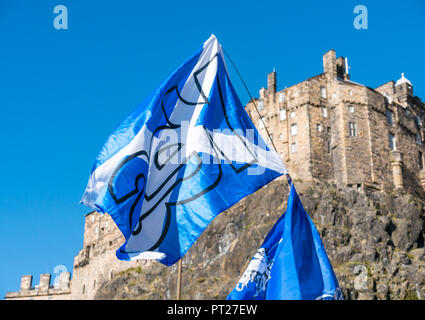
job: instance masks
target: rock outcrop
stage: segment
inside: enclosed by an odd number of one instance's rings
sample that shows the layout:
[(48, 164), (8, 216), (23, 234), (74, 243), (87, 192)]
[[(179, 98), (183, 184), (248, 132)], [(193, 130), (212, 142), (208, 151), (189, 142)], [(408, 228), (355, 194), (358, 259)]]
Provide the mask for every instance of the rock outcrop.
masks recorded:
[[(424, 203), (401, 191), (387, 193), (338, 188), (333, 185), (295, 181), (295, 185), (306, 210), (317, 226), (346, 299), (425, 299), (425, 294)], [(284, 212), (289, 189), (285, 179), (279, 179), (264, 187), (221, 214), (211, 223), (183, 259), (182, 299), (225, 299), (237, 282), (252, 257), (279, 216)], [(166, 267), (157, 262), (143, 261), (141, 266), (124, 271), (100, 286), (95, 299), (175, 299), (177, 266)]]

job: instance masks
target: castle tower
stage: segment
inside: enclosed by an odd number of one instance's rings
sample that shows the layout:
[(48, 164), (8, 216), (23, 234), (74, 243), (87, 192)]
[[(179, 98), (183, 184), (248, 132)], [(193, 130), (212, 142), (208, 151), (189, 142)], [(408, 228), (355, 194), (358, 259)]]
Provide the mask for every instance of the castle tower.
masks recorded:
[(401, 73), (401, 78), (396, 81), (395, 86), (395, 94), (398, 101), (403, 107), (407, 107), (408, 105), (408, 99), (413, 96), (413, 87), (411, 82), (406, 78), (405, 79), (404, 73)]

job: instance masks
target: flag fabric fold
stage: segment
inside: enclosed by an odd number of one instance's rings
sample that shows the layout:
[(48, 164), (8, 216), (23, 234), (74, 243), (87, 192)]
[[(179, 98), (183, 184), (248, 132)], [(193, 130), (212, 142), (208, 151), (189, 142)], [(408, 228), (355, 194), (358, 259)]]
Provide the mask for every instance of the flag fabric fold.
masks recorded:
[(231, 83), (223, 55), (222, 48), (215, 36), (211, 36), (201, 47), (157, 88), (110, 136), (97, 157), (81, 202), (97, 211), (109, 213), (125, 237), (125, 242), (117, 251), (117, 257), (122, 260), (155, 259), (170, 266), (181, 258), (208, 225), (218, 214), (287, 171), (279, 155), (264, 142), (243, 107)]
[(249, 300), (253, 299), (264, 300), (339, 300), (344, 298), (317, 229), (305, 210), (292, 182), (286, 212), (281, 216), (267, 236), (263, 244), (253, 258), (237, 284), (227, 297), (228, 300)]

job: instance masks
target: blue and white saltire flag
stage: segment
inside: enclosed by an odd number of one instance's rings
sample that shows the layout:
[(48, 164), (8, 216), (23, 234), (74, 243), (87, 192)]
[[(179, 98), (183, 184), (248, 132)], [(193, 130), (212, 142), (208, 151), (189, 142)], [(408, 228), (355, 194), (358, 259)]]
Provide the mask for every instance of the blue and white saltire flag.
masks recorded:
[(285, 166), (277, 153), (264, 143), (243, 107), (230, 81), (221, 46), (215, 36), (211, 36), (199, 49), (158, 87), (110, 136), (97, 157), (81, 202), (97, 211), (109, 213), (127, 240), (117, 251), (117, 257), (122, 260), (155, 259), (170, 266), (181, 258), (208, 225), (218, 214), (279, 176), (287, 173)]
[(263, 244), (253, 258), (237, 284), (228, 296), (227, 300), (319, 300), (323, 299), (336, 300), (344, 299), (342, 293), (330, 262), (328, 258), (316, 227), (304, 209), (300, 199), (297, 194), (295, 188), (292, 183), (286, 212), (279, 219), (267, 236)]

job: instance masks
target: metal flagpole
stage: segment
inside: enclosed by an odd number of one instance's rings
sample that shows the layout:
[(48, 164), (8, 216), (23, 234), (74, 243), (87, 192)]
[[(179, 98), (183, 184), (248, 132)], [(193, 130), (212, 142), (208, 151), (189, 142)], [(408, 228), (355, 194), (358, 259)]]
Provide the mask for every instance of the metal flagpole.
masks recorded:
[(178, 261), (177, 280), (177, 294), (176, 292), (177, 298), (175, 299), (180, 300), (181, 288), (181, 284), (182, 266), (182, 258)]
[[(275, 151), (277, 152), (277, 148), (275, 146), (272, 138), (263, 119), (251, 94), (242, 76), (230, 56), (223, 47), (223, 51), (224, 53), (229, 59), (241, 81), (247, 92), (258, 114), (259, 118), (262, 122), (267, 135)], [(289, 185), (291, 185), (292, 181), (290, 176), (288, 172), (285, 175), (287, 179)]]

